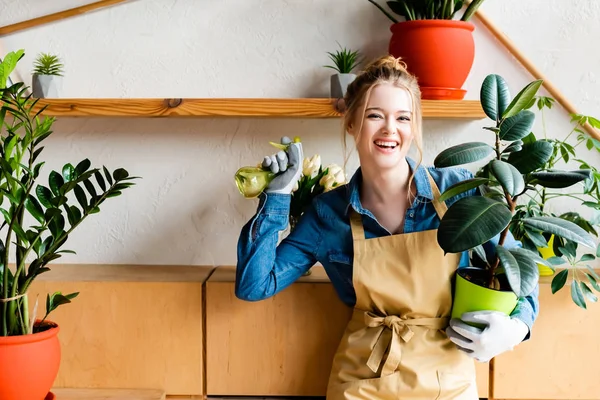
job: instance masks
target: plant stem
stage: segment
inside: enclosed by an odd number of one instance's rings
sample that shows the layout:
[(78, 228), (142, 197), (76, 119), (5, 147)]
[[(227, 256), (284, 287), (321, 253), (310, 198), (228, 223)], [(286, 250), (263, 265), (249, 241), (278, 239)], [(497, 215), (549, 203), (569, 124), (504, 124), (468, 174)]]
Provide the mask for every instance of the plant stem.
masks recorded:
[(543, 213), (544, 211), (545, 203), (547, 199), (546, 196), (546, 190), (545, 186), (542, 190), (541, 199), (540, 211)]
[(367, 0), (374, 5), (392, 21), (392, 22), (396, 23), (400, 22), (397, 20), (383, 8), (376, 2), (373, 0)]

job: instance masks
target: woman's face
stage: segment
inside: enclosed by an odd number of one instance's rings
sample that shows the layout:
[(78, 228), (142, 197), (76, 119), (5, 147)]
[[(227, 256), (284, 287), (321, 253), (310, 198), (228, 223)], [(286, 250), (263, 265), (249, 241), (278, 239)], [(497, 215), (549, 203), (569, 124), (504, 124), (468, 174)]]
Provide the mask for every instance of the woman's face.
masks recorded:
[[(405, 89), (386, 83), (373, 87), (365, 109), (364, 118), (360, 114), (362, 107), (358, 108), (358, 112), (348, 132), (354, 136), (362, 168), (392, 169), (404, 163), (414, 137), (412, 130), (412, 101), (409, 92)], [(357, 132), (361, 127), (361, 119), (363, 119), (361, 132)]]

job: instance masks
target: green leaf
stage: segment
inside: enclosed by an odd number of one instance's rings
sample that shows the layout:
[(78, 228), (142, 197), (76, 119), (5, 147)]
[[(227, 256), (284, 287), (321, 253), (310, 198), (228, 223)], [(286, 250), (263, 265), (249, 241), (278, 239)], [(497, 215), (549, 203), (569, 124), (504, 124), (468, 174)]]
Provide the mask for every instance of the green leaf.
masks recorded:
[(519, 140), (527, 136), (532, 130), (535, 120), (535, 114), (530, 111), (526, 110), (502, 121), (500, 128), (500, 139), (506, 141), (514, 141)]
[(522, 220), (525, 225), (542, 231), (556, 235), (591, 248), (595, 248), (595, 243), (591, 235), (575, 224), (560, 218), (552, 217), (529, 217)]
[(510, 102), (510, 95), (507, 83), (501, 76), (494, 74), (490, 74), (485, 78), (480, 91), (480, 100), (485, 114), (492, 120), (498, 121)]
[(547, 141), (540, 140), (532, 143), (525, 143), (521, 151), (511, 153), (507, 161), (520, 171), (523, 175), (529, 173), (545, 165), (551, 157), (553, 152), (553, 144)]
[(44, 212), (41, 206), (37, 200), (31, 193), (25, 201), (25, 207), (29, 212), (38, 222), (43, 223), (45, 222), (44, 216)]
[(588, 287), (586, 283), (582, 281), (578, 282), (580, 283), (581, 290), (584, 295), (589, 301), (596, 302), (598, 301), (598, 298), (593, 294), (592, 290)]
[(535, 96), (542, 84), (544, 80), (537, 80), (530, 83), (526, 86), (519, 92), (508, 106), (502, 116), (502, 119), (506, 119), (518, 114), (520, 112), (525, 109), (525, 108)]
[(113, 172), (113, 176), (115, 180), (115, 181), (119, 181), (125, 179), (129, 176), (129, 174), (126, 170), (122, 168), (118, 168)]
[(587, 276), (589, 281), (592, 286), (596, 291), (600, 292), (600, 285), (599, 285), (597, 280), (595, 277), (588, 273), (586, 273), (586, 277)]
[(520, 172), (512, 165), (506, 162), (498, 160), (493, 160), (490, 165), (492, 172), (505, 190), (513, 197), (523, 192), (525, 188), (525, 182)]
[(74, 190), (75, 194), (78, 201), (84, 211), (86, 210), (88, 206), (87, 199), (85, 192), (81, 186), (77, 184), (74, 188)]
[(486, 178), (473, 178), (463, 181), (459, 182), (453, 185), (446, 189), (439, 199), (440, 201), (444, 201), (466, 191), (468, 191), (488, 182), (490, 180)]
[[(29, 241), (25, 232), (21, 226), (17, 223), (16, 223), (12, 225), (12, 229), (20, 240), (27, 244), (29, 243)], [(11, 216), (6, 210), (5, 210), (1, 208), (0, 207), (0, 211), (4, 216), (6, 221), (10, 226)]]
[(90, 203), (92, 203), (93, 199), (97, 197), (97, 194), (94, 186), (92, 182), (88, 179), (87, 179), (83, 182), (91, 197)]
[(58, 214), (54, 216), (52, 220), (49, 224), (49, 228), (51, 233), (54, 238), (57, 238), (64, 232), (65, 220), (62, 214)]
[(104, 175), (105, 175), (107, 182), (111, 185), (113, 184), (113, 180), (111, 175), (107, 168), (104, 165), (103, 167)]
[(88, 170), (90, 168), (91, 164), (90, 160), (86, 158), (79, 163), (78, 164), (75, 169), (76, 174), (78, 177)]
[(547, 261), (554, 266), (561, 265), (565, 264), (567, 262), (562, 258), (557, 256), (553, 256), (549, 258), (548, 257)]
[(451, 147), (438, 154), (434, 161), (435, 167), (439, 168), (448, 167), (475, 162), (483, 159), (493, 153), (494, 149), (486, 143), (478, 142), (470, 142)]
[(47, 208), (52, 208), (53, 206), (51, 202), (51, 200), (53, 196), (51, 190), (46, 187), (41, 185), (37, 185), (36, 190), (36, 194), (38, 199), (43, 206)]
[(536, 258), (532, 257), (533, 253), (523, 249), (514, 249), (508, 250), (501, 246), (496, 247), (500, 259), (505, 270), (508, 281), (514, 293), (519, 297), (528, 296), (536, 288), (539, 278), (539, 270), (536, 262)]
[(119, 191), (112, 191), (110, 192), (106, 195), (106, 198), (110, 198), (117, 197), (123, 193)]
[(591, 170), (562, 171), (552, 170), (545, 171), (540, 171), (531, 173), (532, 184), (537, 184), (544, 187), (551, 188), (564, 188), (569, 187), (586, 179), (591, 176)]
[(525, 227), (525, 231), (527, 235), (534, 244), (537, 247), (541, 248), (545, 248), (549, 245), (543, 235), (536, 231)]
[(69, 224), (72, 226), (76, 225), (80, 220), (81, 222), (82, 215), (79, 209), (75, 206), (67, 206), (69, 205), (65, 206), (67, 209), (67, 213)]
[(68, 163), (63, 166), (62, 172), (65, 182), (68, 182), (75, 178), (75, 169), (72, 164)]
[(568, 270), (565, 269), (557, 274), (553, 279), (551, 283), (551, 290), (553, 294), (554, 294), (563, 288), (566, 283), (568, 276)]
[(442, 219), (437, 232), (437, 240), (446, 253), (457, 253), (468, 250), (491, 239), (508, 226), (512, 216), (511, 212), (505, 204), (482, 196), (473, 196), (460, 199), (451, 206)]
[(585, 299), (581, 290), (581, 289), (576, 280), (571, 281), (571, 296), (576, 305), (584, 309), (588, 308), (586, 306)]
[(102, 191), (106, 191), (106, 185), (104, 179), (99, 171), (95, 171), (95, 173), (94, 174), (98, 183), (98, 184), (102, 190)]
[(60, 194), (60, 189), (64, 184), (65, 183), (62, 176), (60, 174), (55, 171), (51, 171), (51, 172), (49, 176), (49, 185), (52, 192), (55, 196), (59, 196), (61, 193)]
[(502, 152), (502, 154), (506, 154), (514, 152), (517, 152), (522, 150), (523, 142), (520, 140), (516, 140), (518, 141), (515, 141), (506, 147)]
[(591, 261), (596, 259), (596, 257), (592, 254), (584, 254), (579, 261), (582, 262)]
[(554, 269), (553, 264), (547, 260), (543, 258), (536, 252), (527, 249), (516, 247), (509, 250), (509, 251), (514, 254), (520, 254), (526, 257), (534, 262), (534, 263), (544, 265)]

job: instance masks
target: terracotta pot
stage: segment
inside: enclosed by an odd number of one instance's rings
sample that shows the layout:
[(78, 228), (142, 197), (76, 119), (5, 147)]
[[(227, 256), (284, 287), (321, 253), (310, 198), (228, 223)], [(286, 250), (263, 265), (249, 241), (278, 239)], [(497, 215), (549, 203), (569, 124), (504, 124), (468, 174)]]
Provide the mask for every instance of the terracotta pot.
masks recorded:
[(401, 57), (406, 62), (409, 71), (418, 77), (423, 99), (458, 100), (464, 98), (466, 91), (461, 88), (470, 73), (474, 59), (475, 48), (473, 35), (474, 25), (469, 22), (453, 20), (418, 20), (397, 23), (391, 26), (392, 37), (389, 44), (389, 53), (396, 57)]
[(59, 329), (57, 324), (46, 321), (54, 327), (42, 332), (28, 335), (0, 337), (0, 400), (46, 400), (58, 374), (60, 362), (60, 344), (57, 336)]

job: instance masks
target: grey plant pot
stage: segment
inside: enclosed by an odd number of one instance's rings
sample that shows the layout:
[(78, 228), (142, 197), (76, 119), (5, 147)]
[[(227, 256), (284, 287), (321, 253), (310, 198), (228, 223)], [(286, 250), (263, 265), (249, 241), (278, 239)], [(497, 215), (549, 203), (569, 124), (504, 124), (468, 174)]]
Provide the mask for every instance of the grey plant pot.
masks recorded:
[(331, 98), (344, 98), (348, 85), (356, 78), (355, 74), (350, 73), (338, 74), (331, 75), (330, 82), (331, 86), (330, 87), (330, 94)]
[(34, 74), (32, 77), (32, 89), (33, 97), (40, 98), (57, 98), (62, 88), (62, 76), (52, 75), (42, 75)]

